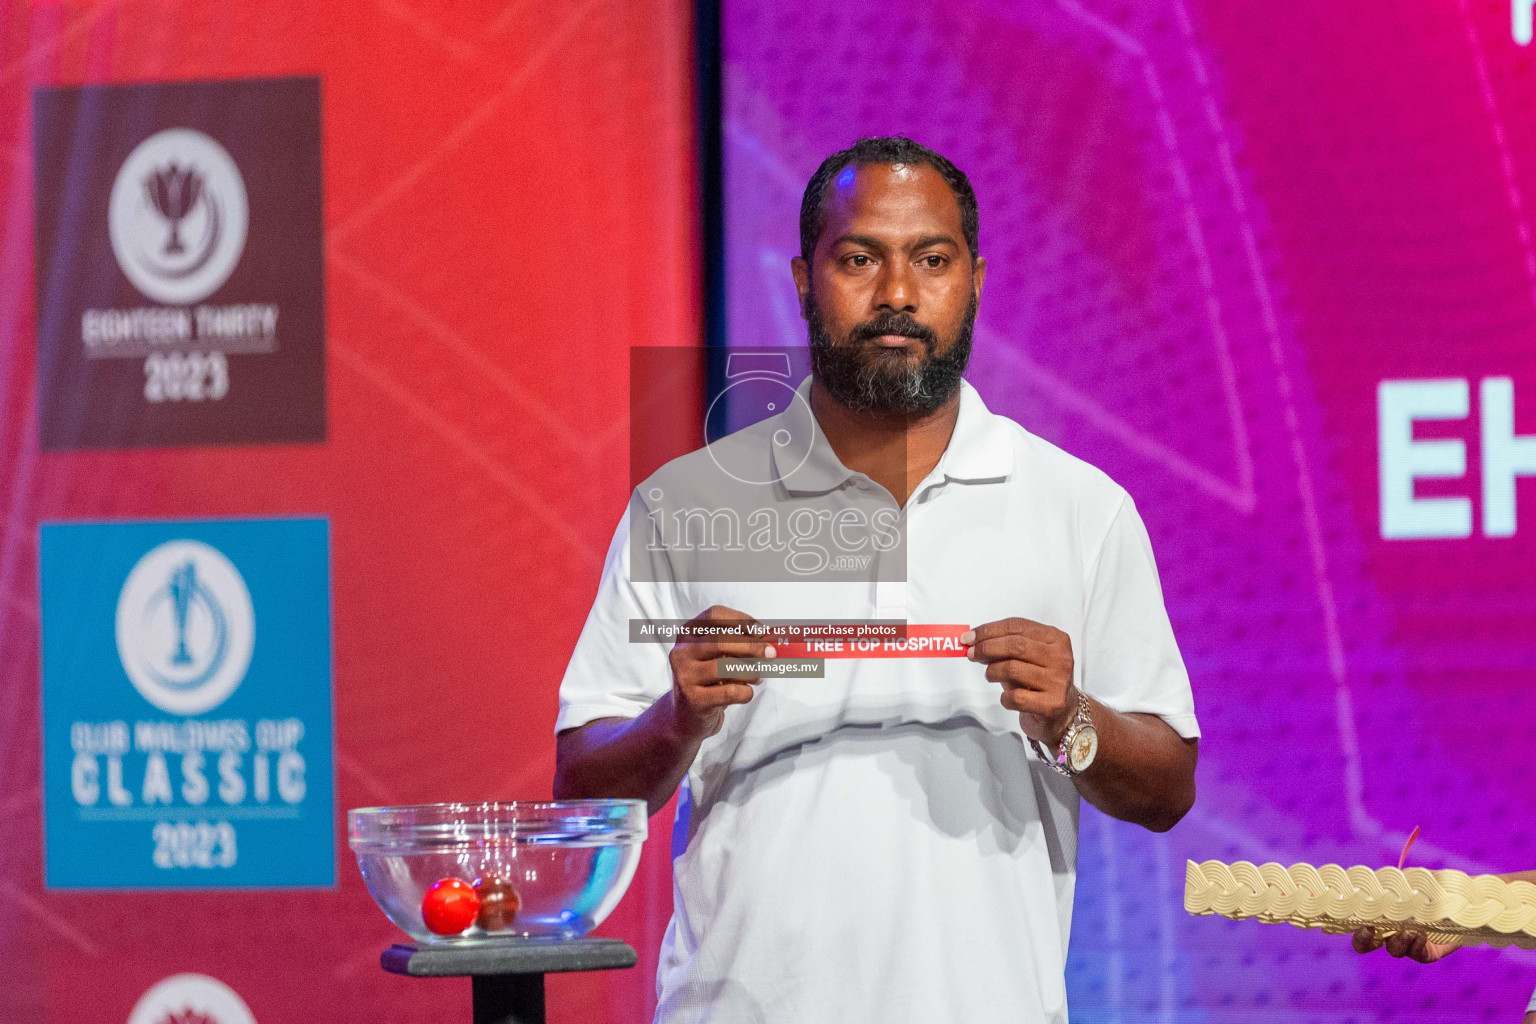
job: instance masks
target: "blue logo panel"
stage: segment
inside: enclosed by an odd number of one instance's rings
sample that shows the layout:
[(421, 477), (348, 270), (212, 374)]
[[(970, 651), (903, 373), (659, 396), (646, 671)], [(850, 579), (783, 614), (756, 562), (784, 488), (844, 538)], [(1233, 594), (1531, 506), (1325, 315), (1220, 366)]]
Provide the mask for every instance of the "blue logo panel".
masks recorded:
[(323, 887), (335, 885), (334, 792), (328, 523), (324, 519), (49, 523), (41, 527), (42, 698), (47, 888)]

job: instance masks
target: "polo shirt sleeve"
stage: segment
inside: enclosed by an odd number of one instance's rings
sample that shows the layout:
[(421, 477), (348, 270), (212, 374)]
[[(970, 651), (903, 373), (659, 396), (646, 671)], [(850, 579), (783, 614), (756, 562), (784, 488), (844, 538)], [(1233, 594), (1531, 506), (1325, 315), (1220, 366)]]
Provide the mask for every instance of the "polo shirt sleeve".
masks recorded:
[(1157, 714), (1185, 739), (1199, 737), (1189, 678), (1172, 631), (1148, 534), (1130, 496), (1124, 495), (1089, 571), (1087, 612), (1081, 650), (1074, 652), (1082, 670), (1080, 686), (1086, 693), (1117, 712)]
[[(672, 687), (669, 661), (670, 641), (630, 643), (631, 619), (677, 619), (670, 583), (632, 580), (629, 542), (632, 505), (618, 526), (608, 552), (596, 596), (560, 686), (556, 733), (608, 717), (635, 718)], [(660, 573), (651, 575), (652, 580), (665, 578)], [(663, 567), (664, 560), (652, 568)]]

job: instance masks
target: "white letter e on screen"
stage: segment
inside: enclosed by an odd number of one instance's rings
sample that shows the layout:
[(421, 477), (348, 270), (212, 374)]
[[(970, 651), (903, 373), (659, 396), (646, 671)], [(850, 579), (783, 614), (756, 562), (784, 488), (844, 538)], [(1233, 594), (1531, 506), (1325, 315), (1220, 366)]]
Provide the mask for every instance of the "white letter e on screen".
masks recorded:
[(1381, 381), (1378, 387), (1378, 421), (1381, 531), (1383, 539), (1465, 538), (1471, 536), (1473, 523), (1471, 500), (1466, 497), (1415, 498), (1414, 481), (1421, 478), (1460, 478), (1467, 472), (1466, 444), (1459, 439), (1413, 440), (1414, 420), (1464, 419), (1469, 413), (1469, 383), (1464, 379), (1441, 380)]

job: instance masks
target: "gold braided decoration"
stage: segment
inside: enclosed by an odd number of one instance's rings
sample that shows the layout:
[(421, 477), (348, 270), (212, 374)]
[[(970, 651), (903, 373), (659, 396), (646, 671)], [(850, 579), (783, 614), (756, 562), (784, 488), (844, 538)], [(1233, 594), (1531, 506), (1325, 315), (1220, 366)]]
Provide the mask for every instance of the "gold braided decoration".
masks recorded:
[(1536, 949), (1536, 884), (1523, 881), (1507, 882), (1494, 875), (1470, 876), (1460, 871), (1386, 867), (1375, 870), (1361, 866), (1295, 864), (1288, 868), (1276, 863), (1224, 862), (1212, 860), (1201, 863), (1187, 862), (1184, 908), (1190, 913), (1295, 925), (1337, 934), (1367, 926), (1384, 935), (1406, 930), (1425, 931), (1432, 942)]

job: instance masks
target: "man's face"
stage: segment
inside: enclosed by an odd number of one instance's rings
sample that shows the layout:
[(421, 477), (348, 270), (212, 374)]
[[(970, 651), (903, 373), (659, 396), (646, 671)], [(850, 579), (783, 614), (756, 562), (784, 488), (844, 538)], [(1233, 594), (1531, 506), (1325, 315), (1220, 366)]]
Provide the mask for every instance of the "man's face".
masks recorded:
[(809, 327), (813, 375), (834, 398), (855, 411), (921, 416), (935, 411), (955, 395), (970, 352), (972, 330), (985, 269), (984, 260), (973, 260), (963, 236), (958, 201), (940, 174), (927, 165), (852, 165), (839, 175), (823, 202), (823, 227), (809, 264), (797, 257), (792, 267)]

